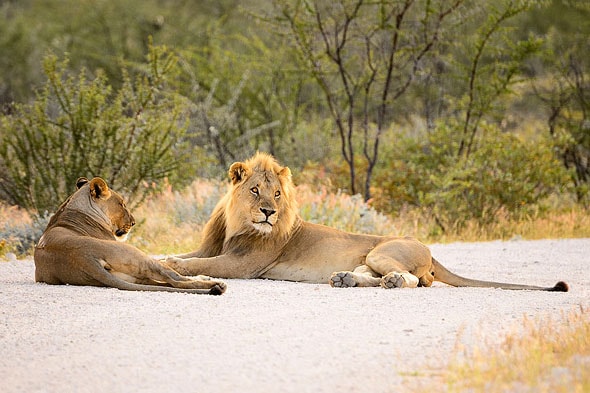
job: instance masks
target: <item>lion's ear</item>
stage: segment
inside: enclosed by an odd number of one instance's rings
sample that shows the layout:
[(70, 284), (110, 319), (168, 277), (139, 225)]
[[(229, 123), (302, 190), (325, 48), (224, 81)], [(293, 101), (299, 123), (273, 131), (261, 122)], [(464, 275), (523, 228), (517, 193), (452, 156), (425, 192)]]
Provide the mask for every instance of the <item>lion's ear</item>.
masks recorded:
[(111, 192), (107, 184), (101, 177), (96, 177), (91, 180), (89, 185), (90, 189), (91, 196), (96, 199), (101, 199), (105, 200), (110, 198)]
[(283, 167), (278, 173), (279, 176), (289, 178), (287, 179), (291, 179), (291, 172), (289, 167)]
[(241, 162), (234, 162), (231, 166), (228, 173), (231, 180), (234, 185), (240, 182), (250, 175), (250, 169), (245, 163)]
[(76, 182), (76, 186), (78, 190), (79, 189), (83, 186), (89, 182), (89, 180), (87, 178), (83, 177), (79, 177)]

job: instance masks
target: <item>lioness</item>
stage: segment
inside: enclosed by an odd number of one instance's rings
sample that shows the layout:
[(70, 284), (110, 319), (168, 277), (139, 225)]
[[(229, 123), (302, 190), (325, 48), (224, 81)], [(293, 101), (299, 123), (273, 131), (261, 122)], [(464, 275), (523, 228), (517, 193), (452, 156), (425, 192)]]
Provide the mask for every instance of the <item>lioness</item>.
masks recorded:
[(429, 248), (414, 238), (357, 234), (348, 233), (328, 227), (303, 221), (299, 216), (294, 195), (295, 190), (289, 168), (280, 166), (271, 155), (258, 153), (249, 160), (232, 164), (229, 170), (232, 187), (216, 206), (204, 230), (204, 241), (197, 251), (166, 259), (167, 264), (183, 274), (204, 274), (216, 277), (231, 278), (260, 278), (315, 283), (330, 283), (333, 287), (380, 286), (387, 288), (430, 286), (436, 280), (454, 286), (494, 287), (508, 289), (525, 289), (555, 291), (568, 291), (567, 283), (559, 282), (551, 288), (483, 281), (464, 278), (449, 271), (431, 256)]
[(89, 181), (85, 178), (78, 178), (77, 183), (78, 190), (65, 201), (51, 218), (35, 249), (34, 256), (36, 281), (51, 284), (64, 284), (113, 287), (124, 290), (183, 292), (218, 295), (223, 293), (226, 287), (224, 283), (201, 277), (193, 279), (185, 277), (134, 247), (117, 241), (125, 239), (135, 221), (120, 195), (109, 188), (103, 179), (96, 177)]

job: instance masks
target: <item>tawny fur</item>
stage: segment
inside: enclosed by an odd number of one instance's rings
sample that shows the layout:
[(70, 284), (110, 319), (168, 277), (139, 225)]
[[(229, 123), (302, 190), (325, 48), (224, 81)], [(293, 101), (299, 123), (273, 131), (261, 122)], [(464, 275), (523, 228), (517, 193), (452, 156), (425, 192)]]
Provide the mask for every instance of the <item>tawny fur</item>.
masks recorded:
[(84, 178), (78, 179), (77, 184), (79, 189), (64, 202), (50, 220), (48, 225), (36, 246), (34, 256), (36, 281), (51, 284), (64, 284), (111, 287), (128, 290), (183, 292), (205, 294), (222, 294), (225, 289), (225, 284), (205, 277), (192, 278), (184, 277), (177, 272), (134, 247), (117, 241), (118, 238), (124, 238), (136, 222), (126, 207), (122, 197), (114, 191), (110, 190), (103, 179), (97, 177), (89, 181)]
[(231, 188), (216, 206), (204, 230), (203, 243), (197, 251), (166, 259), (169, 266), (184, 274), (205, 274), (210, 276), (226, 278), (263, 278), (315, 283), (328, 283), (336, 287), (367, 286), (381, 286), (385, 288), (428, 286), (435, 280), (455, 286), (468, 286), (559, 291), (568, 291), (567, 283), (560, 282), (553, 287), (543, 287), (468, 279), (452, 273), (432, 257), (429, 248), (414, 238), (358, 234), (348, 233), (325, 226), (303, 221), (299, 215), (295, 197), (295, 190), (289, 168), (281, 166), (271, 155), (258, 153), (249, 160), (232, 164), (228, 172), (232, 183)]

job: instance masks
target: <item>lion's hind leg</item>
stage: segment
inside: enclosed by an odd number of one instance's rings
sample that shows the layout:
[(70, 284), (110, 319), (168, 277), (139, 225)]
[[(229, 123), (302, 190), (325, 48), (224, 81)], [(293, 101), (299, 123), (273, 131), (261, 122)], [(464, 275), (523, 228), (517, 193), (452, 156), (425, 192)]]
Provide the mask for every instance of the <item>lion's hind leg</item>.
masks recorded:
[(416, 276), (408, 272), (390, 272), (381, 278), (380, 283), (382, 287), (387, 289), (392, 288), (414, 288), (418, 286), (419, 280)]
[(349, 287), (372, 287), (379, 286), (381, 281), (380, 275), (379, 275), (366, 265), (361, 265), (354, 269), (354, 271), (345, 271), (333, 273), (329, 282), (332, 287), (346, 288)]
[(389, 254), (386, 254), (382, 252), (375, 252), (375, 249), (367, 255), (366, 265), (382, 276), (379, 283), (383, 288), (416, 288), (421, 281), (414, 275), (415, 269), (410, 269), (407, 263), (405, 263)]

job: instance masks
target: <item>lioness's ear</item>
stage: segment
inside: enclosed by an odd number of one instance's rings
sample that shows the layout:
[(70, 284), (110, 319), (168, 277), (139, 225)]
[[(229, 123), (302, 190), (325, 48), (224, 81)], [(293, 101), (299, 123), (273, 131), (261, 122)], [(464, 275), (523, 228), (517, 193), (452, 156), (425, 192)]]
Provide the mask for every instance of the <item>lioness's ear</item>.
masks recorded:
[(228, 173), (231, 180), (234, 185), (241, 181), (250, 175), (250, 169), (245, 163), (241, 162), (236, 162), (231, 165)]
[(105, 200), (110, 198), (111, 194), (106, 182), (101, 177), (94, 177), (90, 182), (89, 186), (91, 195), (93, 198), (97, 198)]
[(89, 180), (87, 178), (83, 177), (79, 177), (76, 182), (76, 185), (79, 190), (82, 186), (83, 186), (89, 182)]

